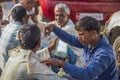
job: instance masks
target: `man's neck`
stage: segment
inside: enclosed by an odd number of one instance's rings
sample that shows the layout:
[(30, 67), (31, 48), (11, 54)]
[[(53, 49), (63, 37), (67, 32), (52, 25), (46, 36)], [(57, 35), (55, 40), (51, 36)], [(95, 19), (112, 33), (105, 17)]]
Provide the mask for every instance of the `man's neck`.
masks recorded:
[(35, 54), (37, 50), (36, 49), (32, 49), (32, 50)]
[(90, 46), (92, 48), (93, 48), (99, 43), (100, 39), (100, 35), (97, 35), (97, 36), (92, 42)]

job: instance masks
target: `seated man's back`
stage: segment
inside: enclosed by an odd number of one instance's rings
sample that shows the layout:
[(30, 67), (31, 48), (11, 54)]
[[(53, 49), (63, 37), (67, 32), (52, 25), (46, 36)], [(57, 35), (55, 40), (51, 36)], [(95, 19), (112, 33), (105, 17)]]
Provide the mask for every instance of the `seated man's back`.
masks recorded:
[[(1, 76), (1, 80), (29, 80), (33, 79), (44, 80), (68, 80), (65, 78), (63, 78), (54, 73), (46, 64), (42, 63), (41, 62), (41, 57), (43, 56), (39, 57), (37, 56), (36, 52), (40, 46), (40, 34), (41, 36), (39, 28), (35, 25), (25, 25), (24, 27), (19, 30), (18, 35), (20, 46), (21, 47), (16, 47), (18, 48), (14, 51), (13, 51), (11, 56), (7, 62), (5, 68), (4, 68)], [(35, 35), (37, 36), (32, 36)]]

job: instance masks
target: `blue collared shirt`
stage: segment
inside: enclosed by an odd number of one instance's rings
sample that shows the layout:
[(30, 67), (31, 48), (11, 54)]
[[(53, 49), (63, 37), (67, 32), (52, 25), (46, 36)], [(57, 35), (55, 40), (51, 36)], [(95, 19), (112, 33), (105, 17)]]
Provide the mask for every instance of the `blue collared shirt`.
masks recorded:
[(8, 26), (7, 24), (1, 36), (0, 41), (0, 65), (1, 69), (3, 69), (5, 65), (5, 63), (7, 62), (9, 55), (8, 57), (8, 52), (9, 50), (14, 48), (18, 46), (19, 45), (19, 41), (17, 39), (16, 41), (16, 36), (18, 31), (22, 26), (23, 24), (20, 22), (16, 21), (16, 22), (9, 23)]
[(53, 30), (56, 35), (62, 40), (68, 43), (73, 46), (80, 48), (84, 48), (84, 60), (86, 64), (85, 68), (81, 68), (74, 65), (73, 65), (66, 63), (65, 68), (64, 66), (64, 71), (73, 77), (80, 80), (118, 80), (116, 65), (116, 61), (113, 49), (111, 45), (109, 43), (107, 39), (103, 36), (101, 36), (101, 39), (97, 45), (91, 50), (89, 47), (90, 46), (83, 46), (81, 42), (79, 41), (77, 37), (69, 34), (64, 31), (60, 30), (58, 27), (54, 27), (54, 29)]

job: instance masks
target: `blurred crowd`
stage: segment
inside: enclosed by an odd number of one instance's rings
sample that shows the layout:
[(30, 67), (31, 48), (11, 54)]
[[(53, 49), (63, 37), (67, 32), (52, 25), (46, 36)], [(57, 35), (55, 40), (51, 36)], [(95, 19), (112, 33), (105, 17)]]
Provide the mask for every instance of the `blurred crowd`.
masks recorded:
[(55, 19), (54, 21), (47, 22), (43, 22), (39, 2), (36, 0), (15, 0), (7, 1), (3, 0), (0, 4), (0, 62), (1, 80), (37, 80), (91, 80), (118, 80), (117, 72), (116, 63), (114, 52), (107, 39), (105, 36), (99, 34), (100, 32), (100, 27), (99, 22), (95, 19), (91, 17), (88, 16), (79, 20), (75, 25), (73, 22), (70, 18), (70, 11), (69, 7), (65, 4), (61, 3), (57, 4), (54, 9)]

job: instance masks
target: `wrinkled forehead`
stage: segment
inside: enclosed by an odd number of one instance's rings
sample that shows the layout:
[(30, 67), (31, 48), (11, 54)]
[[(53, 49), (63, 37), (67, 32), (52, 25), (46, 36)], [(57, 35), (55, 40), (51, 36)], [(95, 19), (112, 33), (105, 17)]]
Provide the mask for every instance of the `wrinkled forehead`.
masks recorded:
[(54, 11), (57, 12), (65, 12), (65, 9), (63, 8), (58, 8)]
[(56, 16), (58, 14), (67, 15), (66, 11), (62, 8), (58, 8), (60, 9), (55, 10), (54, 14), (55, 13)]

